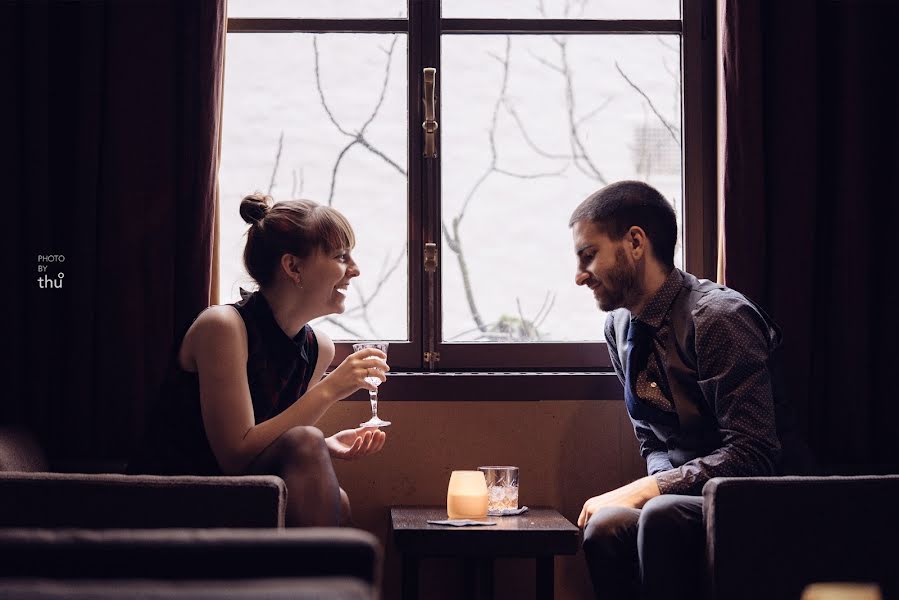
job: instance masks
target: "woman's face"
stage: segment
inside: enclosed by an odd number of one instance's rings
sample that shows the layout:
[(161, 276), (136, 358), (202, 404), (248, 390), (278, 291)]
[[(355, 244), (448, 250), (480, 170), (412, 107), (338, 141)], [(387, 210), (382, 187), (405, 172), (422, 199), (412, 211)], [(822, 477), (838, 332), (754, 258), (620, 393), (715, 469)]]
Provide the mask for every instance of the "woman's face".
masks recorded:
[(351, 279), (359, 275), (360, 271), (351, 255), (351, 250), (346, 247), (332, 251), (318, 250), (304, 261), (302, 280), (304, 298), (322, 314), (344, 313), (345, 308), (345, 300)]

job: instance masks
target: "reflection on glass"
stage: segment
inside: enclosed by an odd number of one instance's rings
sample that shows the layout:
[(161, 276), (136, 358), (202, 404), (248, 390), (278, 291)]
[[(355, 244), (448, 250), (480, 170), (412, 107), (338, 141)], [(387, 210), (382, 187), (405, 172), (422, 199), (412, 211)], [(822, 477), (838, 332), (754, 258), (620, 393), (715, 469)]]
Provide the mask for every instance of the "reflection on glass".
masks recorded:
[[(442, 266), (443, 340), (453, 342), (603, 341), (603, 316), (598, 314), (592, 295), (574, 285), (575, 261), (568, 219), (576, 204), (607, 183), (624, 179), (642, 179), (660, 190), (673, 204), (680, 219), (682, 201), (680, 37), (676, 35), (480, 36), (445, 35), (442, 40), (442, 219), (444, 231)], [(675, 263), (683, 265), (679, 244)]]
[(302, 197), (333, 206), (345, 214), (354, 227), (357, 241), (353, 254), (363, 274), (351, 281), (344, 314), (328, 316), (314, 324), (335, 339), (407, 339), (407, 215), (406, 36), (390, 34), (238, 34), (229, 34), (224, 93), (222, 159), (220, 172), (221, 222), (220, 302), (229, 302), (239, 298), (239, 288), (254, 286), (243, 268), (242, 254), (247, 226), (239, 216), (238, 206), (242, 196), (257, 191), (271, 194), (276, 201)]

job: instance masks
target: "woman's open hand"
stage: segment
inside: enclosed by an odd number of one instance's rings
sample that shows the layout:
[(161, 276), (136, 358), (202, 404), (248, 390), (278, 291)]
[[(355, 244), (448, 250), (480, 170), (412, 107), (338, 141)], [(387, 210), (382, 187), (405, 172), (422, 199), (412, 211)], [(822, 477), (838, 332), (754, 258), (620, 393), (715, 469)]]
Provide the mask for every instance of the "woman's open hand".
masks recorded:
[(347, 460), (357, 459), (380, 451), (386, 440), (386, 434), (377, 428), (367, 427), (362, 427), (355, 429), (346, 429), (326, 438), (326, 444), (332, 457)]
[(386, 372), (390, 370), (389, 366), (386, 361), (386, 353), (374, 348), (367, 348), (349, 355), (342, 363), (322, 380), (322, 384), (330, 386), (335, 399), (339, 400), (348, 396), (359, 389), (376, 390), (375, 386), (365, 381), (365, 377), (377, 377), (382, 382), (386, 381)]

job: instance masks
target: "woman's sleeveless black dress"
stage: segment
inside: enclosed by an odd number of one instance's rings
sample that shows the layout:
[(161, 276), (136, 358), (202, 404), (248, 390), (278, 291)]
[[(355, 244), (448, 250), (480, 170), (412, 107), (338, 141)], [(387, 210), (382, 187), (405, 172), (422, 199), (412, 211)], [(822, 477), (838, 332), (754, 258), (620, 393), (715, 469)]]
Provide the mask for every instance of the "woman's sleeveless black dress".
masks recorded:
[[(256, 424), (278, 415), (297, 400), (307, 390), (318, 356), (317, 338), (308, 324), (292, 339), (279, 327), (265, 298), (260, 292), (248, 293), (241, 289), (242, 300), (233, 304), (245, 323), (248, 339), (247, 375)], [(183, 334), (176, 343), (174, 355), (158, 404), (151, 410), (142, 443), (126, 469), (130, 473), (173, 475), (181, 474), (204, 475), (222, 475), (221, 470), (210, 447), (202, 420), (198, 374), (184, 371), (178, 364), (177, 356), (183, 339)]]

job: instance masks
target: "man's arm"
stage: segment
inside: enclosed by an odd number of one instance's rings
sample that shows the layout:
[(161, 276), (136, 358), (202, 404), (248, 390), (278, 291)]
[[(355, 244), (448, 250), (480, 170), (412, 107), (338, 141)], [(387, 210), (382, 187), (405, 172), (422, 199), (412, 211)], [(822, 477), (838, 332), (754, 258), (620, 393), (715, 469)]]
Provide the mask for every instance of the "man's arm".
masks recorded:
[(770, 375), (767, 364), (770, 350), (767, 326), (762, 317), (745, 299), (733, 293), (717, 294), (696, 308), (694, 316), (699, 386), (707, 403), (717, 419), (722, 439), (722, 446), (710, 454), (690, 461), (681, 466), (655, 475), (661, 493), (699, 494), (708, 479), (719, 476), (753, 476), (775, 474), (781, 447), (777, 437)]
[(648, 475), (652, 475), (672, 469), (673, 467), (668, 454), (667, 447), (655, 434), (647, 423), (632, 418), (631, 420), (634, 427), (635, 434), (640, 446), (640, 451), (641, 455), (646, 461)]

